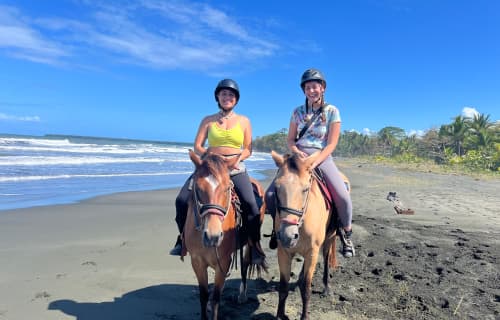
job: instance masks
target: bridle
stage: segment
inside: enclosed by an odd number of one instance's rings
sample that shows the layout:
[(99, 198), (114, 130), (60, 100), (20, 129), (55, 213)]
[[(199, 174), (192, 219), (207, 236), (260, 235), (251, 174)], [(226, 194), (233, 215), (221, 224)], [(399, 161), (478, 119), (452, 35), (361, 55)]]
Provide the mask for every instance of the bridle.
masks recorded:
[[(218, 216), (222, 224), (230, 209), (234, 185), (231, 179), (229, 185), (226, 190), (227, 198), (227, 203), (226, 208), (216, 204), (206, 204), (202, 203), (199, 199), (198, 190), (196, 182), (194, 180), (192, 193), (195, 206), (194, 206), (193, 210), (194, 212), (195, 228), (197, 231), (201, 231), (202, 227), (201, 221), (205, 218), (210, 215), (214, 215)], [(221, 265), (219, 252), (217, 246), (214, 248), (217, 261), (220, 270), (224, 272)], [(226, 278), (231, 274), (228, 269), (226, 272)]]
[(298, 217), (298, 220), (291, 219), (287, 218), (280, 218), (281, 222), (289, 225), (293, 225), (302, 226), (303, 222), (303, 217), (307, 209), (310, 191), (311, 191), (312, 184), (314, 177), (313, 173), (311, 173), (309, 179), (306, 196), (305, 197), (301, 209), (296, 209), (284, 206), (282, 206), (277, 192), (275, 192), (276, 201), (278, 213), (281, 213), (281, 211), (285, 211)]
[(211, 215), (217, 215), (223, 222), (230, 208), (232, 196), (231, 197), (233, 187), (234, 187), (233, 183), (230, 179), (229, 185), (226, 190), (227, 198), (227, 204), (225, 208), (217, 204), (206, 204), (202, 203), (199, 199), (198, 190), (196, 183), (193, 183), (193, 191), (192, 189), (194, 203), (195, 203), (194, 209), (195, 217), (195, 226), (196, 230), (201, 231), (201, 225), (200, 220), (203, 220), (206, 216)]

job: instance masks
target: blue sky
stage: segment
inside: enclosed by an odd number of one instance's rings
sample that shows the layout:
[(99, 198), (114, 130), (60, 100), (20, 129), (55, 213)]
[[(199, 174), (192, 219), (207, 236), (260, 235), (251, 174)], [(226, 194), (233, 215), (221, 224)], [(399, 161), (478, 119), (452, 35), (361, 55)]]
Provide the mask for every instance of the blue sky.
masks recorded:
[(310, 66), (321, 69), (329, 82), (325, 99), (339, 108), (342, 119), (342, 130), (377, 131), (386, 126), (397, 126), (408, 132), (422, 131), (448, 123), (457, 115), (478, 112), (490, 115), (491, 120), (500, 120), (500, 1), (394, 0), (369, 0), (300, 2), (260, 0), (246, 1), (100, 1), (88, 0), (18, 1), (0, 0), (0, 133), (39, 135), (52, 133), (187, 142), (192, 142), (201, 118), (218, 110), (212, 92), (219, 80), (227, 77), (235, 79), (240, 85), (241, 99), (236, 111), (248, 116), (252, 123), (254, 137), (270, 134), (288, 126), (291, 111), (305, 100), (299, 86), (301, 73)]

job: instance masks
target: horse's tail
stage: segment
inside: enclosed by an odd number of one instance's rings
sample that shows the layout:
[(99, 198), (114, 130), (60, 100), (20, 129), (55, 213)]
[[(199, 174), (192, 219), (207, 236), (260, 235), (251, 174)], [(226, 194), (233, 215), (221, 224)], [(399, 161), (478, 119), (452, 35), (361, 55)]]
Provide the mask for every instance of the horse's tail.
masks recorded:
[(258, 264), (250, 264), (249, 267), (249, 276), (254, 276), (254, 274), (257, 278), (261, 278), (263, 273), (268, 273), (269, 266), (266, 260), (264, 260), (264, 261)]
[(336, 244), (336, 240), (337, 238), (335, 234), (333, 237), (333, 238), (330, 243), (330, 253), (328, 259), (328, 263), (330, 268), (334, 269), (338, 267)]
[(263, 249), (260, 247), (260, 243), (252, 244), (248, 242), (243, 248), (241, 248), (243, 254), (241, 258), (246, 261), (241, 264), (246, 263), (248, 266), (248, 276), (253, 276), (255, 275), (260, 278), (263, 272), (268, 273), (269, 271), (269, 267), (267, 259), (264, 253), (262, 259), (254, 264), (252, 261), (252, 250), (251, 246), (258, 246), (258, 250), (263, 253)]

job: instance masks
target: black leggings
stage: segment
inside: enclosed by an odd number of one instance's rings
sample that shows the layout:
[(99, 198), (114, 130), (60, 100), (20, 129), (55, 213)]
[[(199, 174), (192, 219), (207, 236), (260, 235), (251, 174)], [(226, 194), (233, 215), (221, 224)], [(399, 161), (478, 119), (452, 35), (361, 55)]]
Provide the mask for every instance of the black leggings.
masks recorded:
[[(237, 194), (241, 203), (241, 208), (243, 213), (247, 214), (247, 216), (243, 218), (244, 223), (248, 222), (257, 221), (260, 214), (258, 205), (255, 197), (250, 179), (247, 172), (246, 171), (230, 177), (233, 183)], [(189, 190), (189, 186), (192, 176), (190, 176), (180, 191), (175, 201), (176, 209), (176, 216), (175, 220), (177, 224), (180, 234), (183, 231), (187, 215), (188, 206), (188, 202), (191, 195), (191, 190)]]

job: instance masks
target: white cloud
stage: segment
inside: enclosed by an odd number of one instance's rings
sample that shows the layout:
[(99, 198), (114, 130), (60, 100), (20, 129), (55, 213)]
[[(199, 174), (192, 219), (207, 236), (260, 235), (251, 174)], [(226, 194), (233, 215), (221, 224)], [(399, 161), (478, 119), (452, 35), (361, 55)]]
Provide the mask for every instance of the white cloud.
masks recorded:
[(367, 128), (363, 128), (363, 131), (362, 129), (363, 134), (368, 135), (376, 135), (377, 132), (375, 131), (370, 130), (372, 129)]
[(39, 116), (20, 116), (10, 115), (2, 113), (0, 113), (0, 120), (10, 121), (14, 121), (33, 122), (40, 122), (40, 120)]
[(472, 119), (480, 114), (475, 108), (471, 107), (464, 107), (462, 110), (462, 115), (464, 118), (468, 118)]
[(346, 130), (346, 131), (359, 134), (370, 135), (375, 135), (378, 133), (375, 131), (370, 130), (372, 129), (367, 128), (363, 128), (361, 132), (355, 129)]
[(0, 49), (2, 49), (8, 54), (15, 57), (28, 60), (50, 64), (56, 64), (60, 58), (69, 55), (60, 43), (55, 42), (48, 39), (37, 30), (25, 22), (27, 19), (21, 15), (17, 9), (10, 7), (0, 5)]
[(18, 58), (43, 63), (54, 63), (60, 60), (78, 65), (77, 58), (84, 58), (94, 63), (103, 59), (92, 59), (92, 56), (110, 57), (116, 62), (142, 65), (162, 69), (183, 69), (209, 71), (219, 70), (221, 67), (233, 65), (236, 61), (240, 67), (258, 59), (273, 56), (280, 47), (270, 36), (261, 36), (256, 25), (244, 25), (231, 14), (206, 4), (172, 1), (145, 0), (136, 4), (114, 6), (91, 1), (79, 2), (82, 12), (78, 20), (61, 17), (42, 17), (32, 18), (22, 15), (17, 8), (0, 6), (0, 47), (5, 49), (7, 53)]
[(410, 130), (407, 134), (408, 137), (410, 137), (414, 135), (418, 137), (421, 137), (425, 135), (425, 131), (423, 130), (417, 130), (414, 129)]

